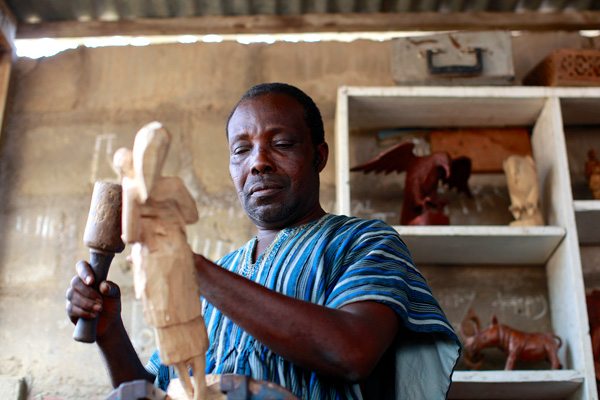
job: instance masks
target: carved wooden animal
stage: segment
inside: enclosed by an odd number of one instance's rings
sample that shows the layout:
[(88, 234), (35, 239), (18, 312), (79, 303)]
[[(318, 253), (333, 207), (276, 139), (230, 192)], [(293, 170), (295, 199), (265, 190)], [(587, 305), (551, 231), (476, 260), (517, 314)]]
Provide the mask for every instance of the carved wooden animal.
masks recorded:
[(503, 166), (506, 175), (511, 204), (509, 208), (515, 220), (509, 224), (512, 226), (533, 226), (544, 225), (544, 221), (539, 208), (539, 189), (535, 164), (533, 159), (529, 156), (522, 156), (514, 155), (509, 157), (504, 161)]
[(471, 196), (468, 184), (471, 168), (471, 160), (465, 157), (453, 159), (445, 152), (437, 152), (427, 156), (420, 157), (413, 154), (414, 143), (408, 142), (403, 142), (381, 153), (374, 158), (361, 165), (353, 167), (350, 171), (376, 172), (374, 173), (406, 172), (403, 202), (400, 221), (401, 225), (449, 225), (449, 219), (443, 210), (446, 202), (437, 195), (439, 181), (447, 185)]
[[(122, 176), (123, 200), (122, 237), (125, 242), (133, 244), (131, 254), (134, 270), (134, 284), (136, 296), (142, 300), (146, 322), (154, 328), (162, 362), (175, 367), (188, 396), (196, 400), (208, 398), (205, 377), (205, 355), (208, 345), (208, 341), (201, 310), (192, 251), (187, 243), (185, 225), (197, 221), (198, 215), (195, 202), (179, 177), (162, 177), (161, 172), (169, 148), (170, 134), (157, 121), (145, 126), (137, 133), (132, 151), (122, 148), (115, 153), (113, 164)], [(194, 388), (189, 376), (188, 369), (193, 371)]]
[(486, 348), (498, 348), (504, 351), (508, 356), (505, 365), (505, 370), (513, 370), (517, 360), (528, 361), (535, 361), (546, 360), (550, 361), (552, 369), (560, 369), (561, 365), (557, 353), (562, 343), (559, 337), (551, 333), (533, 333), (523, 332), (499, 323), (495, 315), (487, 329), (481, 330), (478, 318), (472, 313), (471, 318), (475, 325), (475, 333), (470, 335), (465, 333), (461, 326), (461, 330), (463, 335), (464, 355), (466, 363), (472, 368), (477, 369), (481, 367), (482, 363), (481, 351)]
[(588, 185), (593, 195), (594, 199), (600, 199), (600, 162), (597, 158), (595, 150), (591, 149), (588, 152), (588, 158), (585, 164), (585, 174), (588, 181)]

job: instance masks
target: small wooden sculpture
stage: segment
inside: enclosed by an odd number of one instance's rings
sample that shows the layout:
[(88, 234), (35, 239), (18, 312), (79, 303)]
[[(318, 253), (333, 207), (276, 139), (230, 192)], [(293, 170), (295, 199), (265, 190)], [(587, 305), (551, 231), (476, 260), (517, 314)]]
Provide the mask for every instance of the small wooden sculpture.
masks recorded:
[[(132, 151), (125, 148), (119, 149), (115, 154), (113, 162), (116, 170), (121, 173), (123, 190), (123, 208), (122, 229), (124, 242), (133, 244), (131, 254), (134, 270), (134, 284), (136, 296), (142, 299), (146, 322), (154, 327), (161, 359), (164, 363), (175, 367), (189, 398), (208, 399), (205, 378), (205, 354), (208, 344), (207, 334), (202, 315), (192, 252), (186, 240), (185, 225), (197, 221), (198, 215), (195, 203), (180, 178), (160, 176), (169, 146), (170, 134), (156, 121), (145, 126), (137, 133)], [(188, 368), (192, 368), (195, 390), (190, 379)]]
[(592, 349), (595, 368), (596, 379), (600, 381), (600, 291), (595, 290), (586, 296), (589, 321), (592, 344)]
[(437, 194), (438, 185), (440, 181), (452, 188), (471, 196), (468, 184), (471, 168), (470, 158), (462, 157), (452, 159), (446, 152), (437, 152), (427, 156), (420, 157), (413, 154), (414, 143), (409, 142), (403, 142), (381, 153), (374, 158), (361, 165), (353, 167), (351, 171), (373, 172), (378, 173), (383, 172), (387, 174), (394, 171), (399, 173), (406, 170), (403, 205), (401, 213), (400, 224), (405, 225), (449, 225), (449, 218), (444, 213), (443, 209), (446, 204), (445, 200), (439, 198)]
[(529, 156), (520, 156), (514, 155), (509, 157), (504, 161), (503, 166), (506, 175), (511, 204), (509, 208), (515, 220), (509, 224), (512, 226), (535, 226), (544, 225), (544, 221), (539, 208), (539, 189), (535, 164), (533, 159)]
[[(517, 360), (528, 361), (535, 361), (546, 360), (550, 361), (552, 369), (560, 369), (561, 365), (557, 353), (562, 343), (561, 339), (557, 335), (550, 333), (530, 333), (520, 331), (499, 323), (494, 315), (491, 324), (483, 332), (480, 328), (479, 319), (471, 309), (461, 325), (461, 333), (463, 337), (464, 353), (465, 362), (473, 369), (479, 369), (483, 363), (481, 351), (486, 348), (498, 348), (508, 354), (504, 370), (513, 370)], [(475, 328), (473, 334), (465, 331), (465, 322), (471, 322)]]
[(588, 181), (588, 185), (593, 195), (594, 199), (600, 200), (600, 162), (597, 158), (595, 150), (591, 149), (588, 152), (588, 159), (585, 164), (585, 174)]

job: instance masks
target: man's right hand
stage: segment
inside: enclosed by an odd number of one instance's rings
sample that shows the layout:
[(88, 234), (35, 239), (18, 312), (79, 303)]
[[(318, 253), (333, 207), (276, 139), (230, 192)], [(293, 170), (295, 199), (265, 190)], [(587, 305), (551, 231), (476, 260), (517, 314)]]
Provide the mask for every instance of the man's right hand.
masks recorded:
[(66, 308), (67, 314), (72, 322), (76, 325), (78, 318), (93, 318), (99, 316), (96, 335), (99, 340), (116, 322), (120, 322), (121, 316), (120, 288), (114, 283), (109, 281), (100, 282), (99, 292), (93, 288), (95, 278), (90, 265), (85, 261), (79, 261), (76, 265), (77, 274), (71, 279), (70, 285), (66, 292)]

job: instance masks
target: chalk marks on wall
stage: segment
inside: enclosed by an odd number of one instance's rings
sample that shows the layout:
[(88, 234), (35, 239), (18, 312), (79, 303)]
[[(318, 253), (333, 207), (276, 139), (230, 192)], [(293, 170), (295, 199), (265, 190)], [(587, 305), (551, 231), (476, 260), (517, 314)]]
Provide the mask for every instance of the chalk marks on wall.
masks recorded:
[(542, 294), (534, 295), (520, 296), (508, 295), (501, 292), (497, 292), (497, 298), (492, 302), (492, 306), (504, 313), (508, 312), (517, 315), (524, 316), (532, 320), (539, 320), (548, 314), (548, 303), (546, 298)]
[(36, 237), (42, 239), (51, 239), (60, 235), (63, 237), (76, 237), (77, 228), (75, 224), (66, 222), (65, 214), (59, 210), (56, 212), (34, 213), (20, 213), (11, 216), (9, 220), (13, 220), (10, 224), (17, 234), (29, 237)]
[(467, 310), (473, 306), (476, 296), (476, 292), (471, 290), (458, 290), (448, 291), (444, 290), (437, 293), (439, 302), (443, 309), (456, 309)]
[[(549, 308), (547, 297), (542, 293), (522, 294), (508, 293), (499, 290), (497, 291), (478, 293), (477, 291), (467, 288), (460, 289), (455, 288), (451, 289), (443, 289), (434, 291), (440, 304), (447, 314), (450, 319), (453, 326), (458, 327), (460, 323), (468, 313), (470, 309), (480, 310), (477, 314), (488, 315), (496, 314), (504, 319), (535, 322), (544, 320), (548, 316)], [(481, 310), (485, 310), (484, 314)]]
[(112, 169), (112, 159), (115, 149), (114, 142), (117, 137), (117, 135), (113, 133), (106, 133), (104, 134), (100, 134), (96, 136), (91, 162), (91, 166), (90, 183), (93, 183), (100, 179), (109, 180), (116, 180), (117, 178), (116, 174)]
[(239, 247), (239, 244), (237, 245), (229, 241), (211, 238), (202, 238), (198, 235), (193, 238), (190, 238), (190, 246), (194, 252), (202, 255), (211, 260), (217, 260)]
[(352, 200), (351, 205), (351, 211), (352, 215), (362, 218), (373, 219), (377, 219), (382, 220), (387, 222), (397, 220), (400, 213), (391, 211), (385, 212), (380, 210), (376, 210), (373, 206), (371, 200), (367, 200), (362, 201), (358, 200)]

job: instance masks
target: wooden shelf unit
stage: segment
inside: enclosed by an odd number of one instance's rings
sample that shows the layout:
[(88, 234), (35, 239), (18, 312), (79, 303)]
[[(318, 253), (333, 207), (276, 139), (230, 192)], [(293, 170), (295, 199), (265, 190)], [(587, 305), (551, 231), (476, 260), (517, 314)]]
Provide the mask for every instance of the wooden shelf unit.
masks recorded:
[[(565, 128), (569, 126), (586, 126), (598, 131), (594, 142), (597, 152), (600, 153), (600, 88), (556, 88), (555, 93), (560, 99), (561, 112)], [(580, 244), (587, 245), (600, 245), (600, 200), (580, 199), (575, 198), (573, 205), (576, 217), (578, 235)], [(583, 164), (585, 160), (585, 148), (581, 158), (578, 162)]]
[[(394, 226), (409, 248), (416, 264), (513, 264), (544, 265), (562, 240), (565, 235), (565, 229), (557, 226), (523, 227), (497, 226)], [(469, 251), (465, 251), (465, 243), (468, 243)], [(433, 247), (436, 251), (432, 252)]]
[(577, 230), (580, 243), (586, 245), (600, 245), (600, 200), (574, 200), (574, 209), (576, 218)]
[[(336, 115), (336, 192), (338, 213), (352, 215), (352, 182), (349, 168), (376, 155), (367, 153), (359, 160), (349, 149), (361, 134), (378, 129), (527, 126), (532, 129), (531, 142), (539, 180), (542, 212), (547, 226), (528, 228), (480, 225), (433, 227), (395, 226), (413, 254), (417, 264), (491, 264), (540, 265), (545, 268), (552, 330), (564, 340), (558, 355), (565, 370), (503, 371), (455, 371), (450, 398), (517, 398), (521, 399), (562, 398), (573, 400), (596, 399), (597, 395), (588, 325), (575, 213), (579, 203), (573, 203), (563, 127), (563, 112), (565, 121), (593, 119), (588, 115), (597, 103), (598, 91), (585, 89), (560, 89), (536, 87), (429, 87), (339, 87)], [(592, 213), (600, 215), (594, 206)]]
[(453, 376), (453, 383), (450, 390), (449, 398), (462, 399), (505, 399), (540, 400), (563, 399), (574, 395), (584, 382), (584, 376), (579, 372), (572, 370), (539, 370), (537, 371), (456, 371)]

